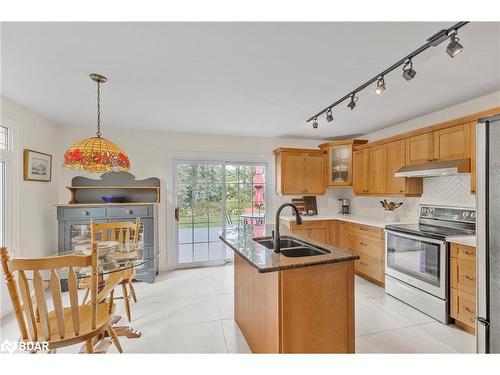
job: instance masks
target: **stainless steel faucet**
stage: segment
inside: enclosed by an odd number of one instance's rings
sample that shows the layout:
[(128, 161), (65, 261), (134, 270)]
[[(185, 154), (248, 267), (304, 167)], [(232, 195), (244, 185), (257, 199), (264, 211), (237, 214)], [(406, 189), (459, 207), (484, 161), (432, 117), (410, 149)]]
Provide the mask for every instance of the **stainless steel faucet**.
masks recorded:
[(295, 214), (296, 219), (296, 223), (299, 225), (302, 224), (302, 219), (299, 212), (297, 208), (294, 204), (290, 203), (283, 203), (278, 209), (276, 213), (275, 224), (275, 230), (273, 236), (274, 253), (280, 253), (281, 249), (280, 248), (280, 235), (279, 224), (281, 211), (287, 206), (293, 207), (292, 208)]

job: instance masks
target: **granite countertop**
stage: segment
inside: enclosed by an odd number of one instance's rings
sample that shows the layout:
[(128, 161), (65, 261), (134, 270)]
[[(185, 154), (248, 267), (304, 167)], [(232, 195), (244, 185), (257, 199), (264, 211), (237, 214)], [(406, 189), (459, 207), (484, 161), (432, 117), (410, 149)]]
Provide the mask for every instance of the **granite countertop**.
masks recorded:
[(280, 235), (290, 237), (330, 250), (332, 253), (307, 257), (288, 257), (274, 253), (273, 249), (268, 249), (253, 240), (256, 237), (261, 237), (270, 236), (275, 227), (274, 225), (257, 225), (245, 224), (239, 227), (228, 228), (220, 233), (220, 239), (261, 273), (326, 264), (333, 263), (352, 261), (360, 258), (346, 250), (339, 250), (333, 247), (307, 240), (296, 234), (291, 233), (287, 227), (283, 225), (280, 226)]
[(446, 237), (446, 241), (449, 242), (463, 245), (467, 246), (476, 247), (476, 236), (472, 235), (468, 236), (452, 236)]
[[(411, 222), (406, 221), (402, 221), (390, 223), (387, 222), (383, 219), (371, 218), (353, 215), (344, 216), (340, 214), (331, 214), (327, 215), (320, 215), (306, 216), (308, 215), (301, 216), (303, 221), (309, 221), (332, 220), (340, 220), (359, 224), (364, 225), (376, 227), (384, 229), (387, 225), (400, 224), (410, 224)], [(288, 221), (295, 221), (295, 216), (289, 215), (291, 216), (281, 216), (280, 219)]]

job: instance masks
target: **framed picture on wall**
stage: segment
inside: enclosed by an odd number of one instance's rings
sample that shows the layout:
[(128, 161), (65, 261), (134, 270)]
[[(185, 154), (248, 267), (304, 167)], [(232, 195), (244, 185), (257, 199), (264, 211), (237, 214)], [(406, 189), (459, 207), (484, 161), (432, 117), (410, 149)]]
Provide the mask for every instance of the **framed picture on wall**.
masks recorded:
[(24, 174), (24, 180), (31, 181), (51, 182), (52, 166), (52, 155), (35, 151), (34, 150), (24, 149)]

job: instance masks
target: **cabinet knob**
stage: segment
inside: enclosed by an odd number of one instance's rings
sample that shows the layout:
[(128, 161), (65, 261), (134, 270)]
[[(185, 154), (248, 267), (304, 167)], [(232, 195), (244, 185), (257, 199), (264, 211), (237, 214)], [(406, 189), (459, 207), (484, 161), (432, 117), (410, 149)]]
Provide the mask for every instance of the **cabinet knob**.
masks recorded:
[(81, 213), (83, 216), (88, 216), (89, 214), (89, 212), (85, 210), (82, 210)]
[(129, 209), (127, 209), (126, 212), (128, 214), (133, 214), (133, 211)]

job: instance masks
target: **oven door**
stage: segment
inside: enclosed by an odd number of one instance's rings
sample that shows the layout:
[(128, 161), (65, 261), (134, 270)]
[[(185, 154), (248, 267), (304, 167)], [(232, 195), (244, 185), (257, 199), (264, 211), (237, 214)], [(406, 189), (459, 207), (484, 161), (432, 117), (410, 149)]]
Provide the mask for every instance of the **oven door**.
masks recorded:
[(386, 232), (385, 273), (404, 282), (438, 297), (444, 300), (447, 300), (447, 246), (445, 241), (388, 230)]

